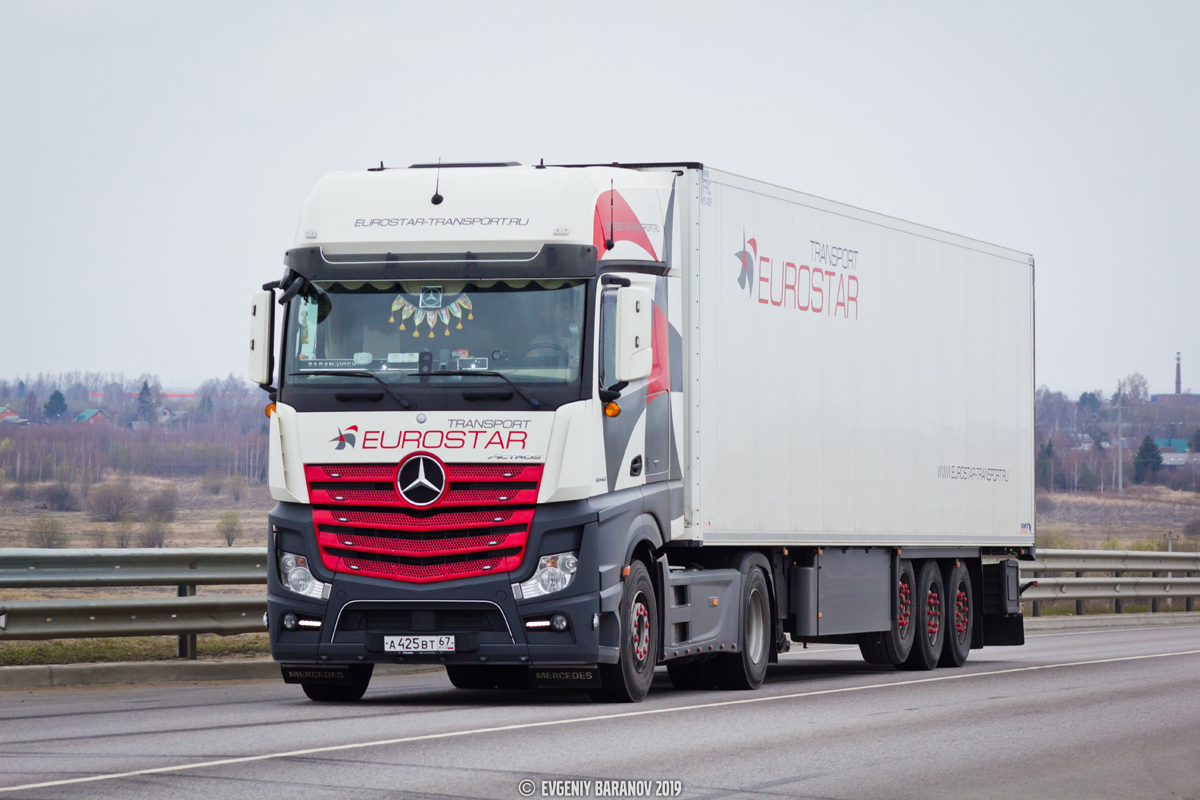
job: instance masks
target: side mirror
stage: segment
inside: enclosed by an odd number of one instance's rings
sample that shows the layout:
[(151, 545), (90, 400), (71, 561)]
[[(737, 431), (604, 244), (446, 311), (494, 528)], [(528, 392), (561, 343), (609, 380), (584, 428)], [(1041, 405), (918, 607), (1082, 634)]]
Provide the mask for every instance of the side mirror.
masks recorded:
[(630, 382), (644, 379), (650, 376), (653, 363), (651, 343), (653, 324), (653, 300), (649, 291), (639, 287), (625, 286), (617, 291), (615, 338), (615, 376), (618, 382)]
[(249, 366), (248, 373), (251, 381), (261, 386), (267, 386), (272, 383), (273, 371), (274, 292), (270, 290), (254, 293), (252, 300), (252, 312), (250, 328)]

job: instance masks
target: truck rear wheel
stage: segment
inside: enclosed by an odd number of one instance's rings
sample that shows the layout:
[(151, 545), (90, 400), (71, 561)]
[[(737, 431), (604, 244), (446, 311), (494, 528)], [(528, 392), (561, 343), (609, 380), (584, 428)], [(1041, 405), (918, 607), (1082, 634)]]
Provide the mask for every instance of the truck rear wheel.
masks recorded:
[(962, 667), (969, 656), (973, 632), (973, 617), (972, 588), (969, 572), (963, 562), (956, 562), (953, 566), (946, 569), (943, 575), (946, 592), (947, 609), (944, 616), (946, 625), (945, 640), (942, 653), (938, 663), (939, 667)]
[(353, 682), (351, 685), (333, 684), (301, 683), (302, 688), (307, 697), (311, 700), (319, 702), (352, 702), (361, 699), (368, 687), (373, 670), (373, 664), (354, 665), (349, 668)]
[(739, 648), (741, 652), (712, 655), (712, 675), (719, 688), (729, 690), (752, 690), (760, 687), (765, 677), (770, 653), (771, 618), (768, 584), (761, 568), (755, 567), (750, 569), (743, 584), (742, 601), (742, 623), (739, 638)]
[(862, 655), (868, 663), (880, 665), (900, 665), (908, 658), (913, 646), (915, 625), (913, 618), (913, 590), (916, 582), (911, 562), (907, 560), (900, 560), (895, 590), (895, 608), (890, 631), (865, 633), (859, 635), (859, 644)]
[(716, 683), (712, 674), (712, 668), (711, 657), (708, 656), (685, 662), (670, 662), (667, 666), (668, 673), (674, 688), (682, 690), (708, 690), (716, 688)]
[(912, 651), (900, 668), (912, 670), (932, 670), (937, 666), (945, 643), (945, 592), (941, 571), (936, 561), (928, 560), (921, 564), (914, 593), (914, 605), (915, 635)]
[(620, 605), (620, 617), (622, 624), (618, 664), (599, 664), (602, 688), (591, 692), (593, 699), (611, 702), (640, 702), (649, 691), (658, 659), (659, 625), (654, 587), (645, 566), (639, 561), (634, 561), (625, 580)]

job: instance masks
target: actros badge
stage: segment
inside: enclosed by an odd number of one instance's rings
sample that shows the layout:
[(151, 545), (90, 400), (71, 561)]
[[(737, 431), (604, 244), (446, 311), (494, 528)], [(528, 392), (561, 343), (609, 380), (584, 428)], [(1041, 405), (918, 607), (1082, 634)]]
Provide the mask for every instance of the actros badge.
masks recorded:
[(436, 458), (425, 454), (414, 454), (402, 462), (396, 478), (397, 489), (403, 498), (413, 506), (422, 507), (431, 505), (441, 498), (447, 486), (447, 480), (444, 468)]

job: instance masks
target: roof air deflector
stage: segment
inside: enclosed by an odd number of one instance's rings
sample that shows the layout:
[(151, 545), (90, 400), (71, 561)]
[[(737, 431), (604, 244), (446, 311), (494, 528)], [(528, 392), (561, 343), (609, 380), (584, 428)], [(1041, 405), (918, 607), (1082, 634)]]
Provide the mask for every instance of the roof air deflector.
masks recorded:
[[(519, 162), (462, 162), (458, 163), (441, 163), (440, 168), (480, 168), (521, 166)], [(410, 169), (438, 168), (439, 163), (410, 164)]]

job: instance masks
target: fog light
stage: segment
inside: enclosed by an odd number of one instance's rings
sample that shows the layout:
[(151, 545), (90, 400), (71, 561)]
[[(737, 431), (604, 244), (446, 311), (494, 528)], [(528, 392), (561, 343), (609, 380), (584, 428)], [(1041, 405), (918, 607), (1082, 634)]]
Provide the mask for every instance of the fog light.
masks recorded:
[(550, 623), (552, 628), (556, 631), (565, 631), (568, 627), (568, 620), (563, 614), (556, 614), (551, 617)]
[(282, 624), (285, 629), (290, 631), (296, 629), (298, 625), (298, 620), (295, 614), (288, 612), (290, 613), (285, 614), (282, 620)]

